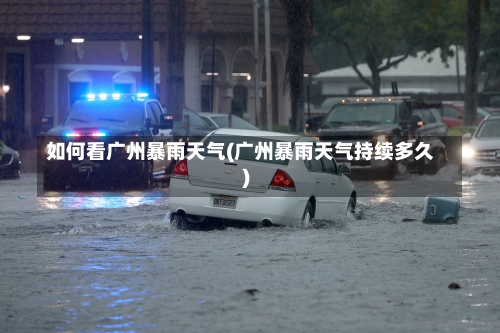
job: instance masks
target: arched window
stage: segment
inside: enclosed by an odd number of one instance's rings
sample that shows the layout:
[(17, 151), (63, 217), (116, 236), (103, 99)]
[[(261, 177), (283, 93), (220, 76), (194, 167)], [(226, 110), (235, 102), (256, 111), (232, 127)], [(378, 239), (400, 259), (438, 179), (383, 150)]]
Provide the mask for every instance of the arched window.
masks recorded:
[(160, 74), (157, 74), (154, 79), (154, 92), (156, 96), (160, 96), (161, 92), (161, 79)]
[(70, 106), (78, 100), (82, 98), (82, 96), (90, 92), (92, 88), (92, 77), (88, 71), (82, 70), (79, 70), (72, 72), (68, 75), (69, 87), (69, 98)]
[(136, 79), (134, 75), (129, 72), (120, 72), (113, 76), (113, 92), (117, 92), (125, 94), (134, 94), (136, 91)]

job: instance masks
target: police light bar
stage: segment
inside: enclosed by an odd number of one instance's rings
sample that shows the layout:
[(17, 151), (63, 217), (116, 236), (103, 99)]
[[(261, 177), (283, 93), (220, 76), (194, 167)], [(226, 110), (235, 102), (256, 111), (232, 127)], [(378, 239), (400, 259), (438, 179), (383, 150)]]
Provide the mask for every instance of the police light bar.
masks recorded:
[(149, 95), (148, 93), (144, 93), (140, 92), (142, 93), (133, 94), (111, 93), (113, 94), (103, 93), (96, 94), (94, 93), (90, 93), (83, 95), (82, 96), (83, 99), (90, 101), (94, 101), (98, 98), (100, 101), (111, 100), (111, 99), (116, 100), (124, 99), (129, 98), (133, 100), (135, 99), (139, 100), (143, 100), (147, 98)]

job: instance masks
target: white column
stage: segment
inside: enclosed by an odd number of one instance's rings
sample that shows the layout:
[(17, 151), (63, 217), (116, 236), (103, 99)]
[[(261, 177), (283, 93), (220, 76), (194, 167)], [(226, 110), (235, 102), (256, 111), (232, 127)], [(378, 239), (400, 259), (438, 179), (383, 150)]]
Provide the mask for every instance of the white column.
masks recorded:
[(186, 34), (186, 45), (184, 73), (185, 77), (185, 106), (197, 112), (201, 112), (201, 71), (200, 64), (201, 62), (199, 48), (199, 35)]

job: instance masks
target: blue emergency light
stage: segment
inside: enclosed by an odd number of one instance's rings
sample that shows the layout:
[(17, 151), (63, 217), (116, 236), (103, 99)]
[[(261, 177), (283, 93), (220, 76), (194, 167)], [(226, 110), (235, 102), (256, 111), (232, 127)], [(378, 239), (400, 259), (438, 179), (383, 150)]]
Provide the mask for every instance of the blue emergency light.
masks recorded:
[(147, 93), (140, 92), (136, 94), (128, 94), (114, 93), (110, 94), (104, 93), (100, 93), (97, 95), (93, 93), (90, 93), (83, 96), (86, 100), (90, 101), (94, 101), (98, 98), (99, 100), (103, 101), (111, 99), (115, 100), (119, 100), (123, 98), (130, 98), (140, 100), (144, 100), (150, 95)]

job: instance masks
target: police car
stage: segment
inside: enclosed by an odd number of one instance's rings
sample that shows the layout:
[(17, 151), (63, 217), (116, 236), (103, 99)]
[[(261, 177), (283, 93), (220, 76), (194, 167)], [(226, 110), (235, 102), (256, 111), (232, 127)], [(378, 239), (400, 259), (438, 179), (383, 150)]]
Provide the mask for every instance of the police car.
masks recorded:
[(158, 100), (149, 98), (147, 94), (126, 95), (116, 94), (89, 94), (73, 104), (61, 124), (52, 128), (52, 117), (46, 115), (42, 120), (42, 134), (39, 141), (39, 155), (41, 159), (44, 179), (43, 184), (44, 190), (57, 190), (100, 187), (117, 188), (125, 185), (140, 189), (150, 189), (155, 182), (163, 181), (169, 177), (167, 170), (171, 161), (164, 156), (146, 157), (148, 147), (152, 142), (156, 148), (166, 148), (167, 142), (172, 141), (172, 116), (164, 112)]

